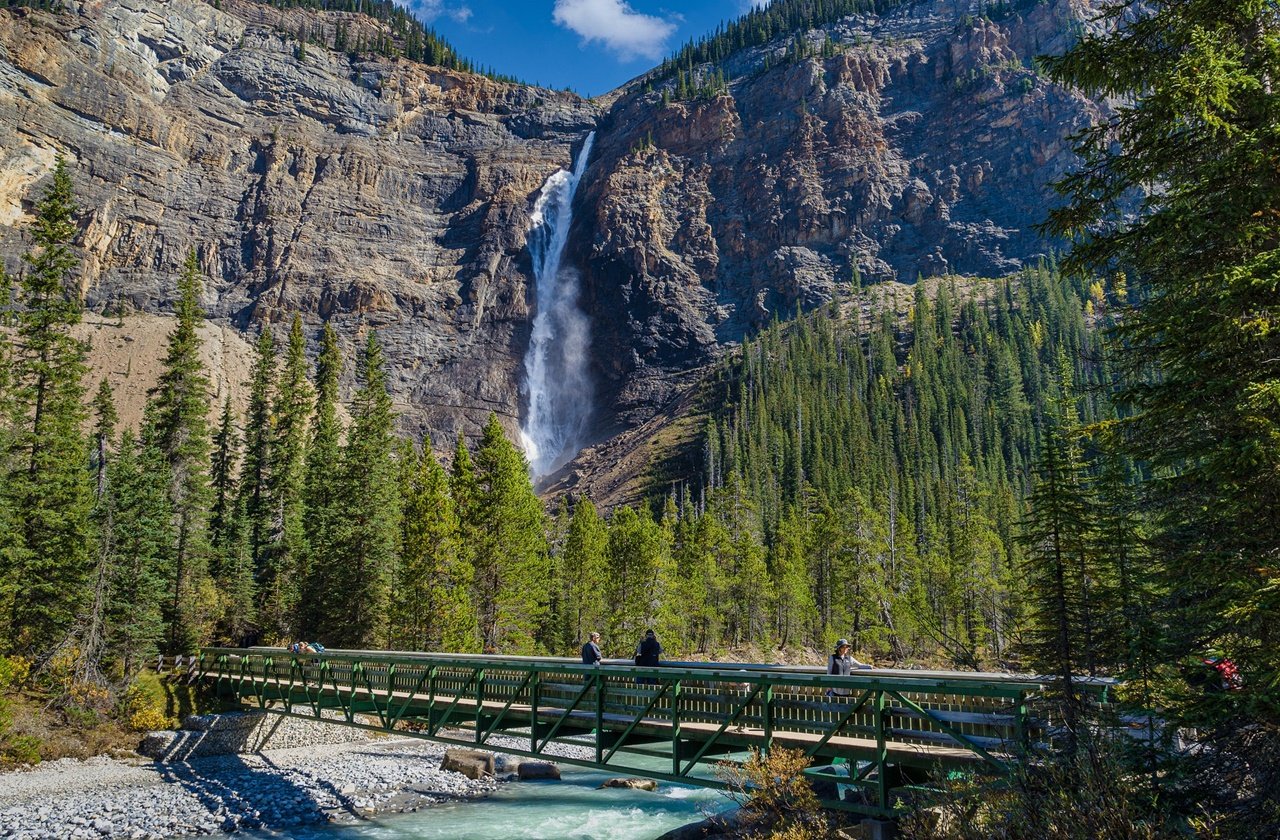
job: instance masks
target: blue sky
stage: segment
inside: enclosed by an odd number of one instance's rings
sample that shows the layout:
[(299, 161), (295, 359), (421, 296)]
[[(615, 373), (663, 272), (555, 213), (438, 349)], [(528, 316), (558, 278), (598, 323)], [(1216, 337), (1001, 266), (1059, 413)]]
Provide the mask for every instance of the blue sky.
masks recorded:
[(683, 42), (713, 30), (720, 21), (737, 17), (762, 0), (560, 0), (407, 0), (406, 4), (472, 61), (530, 82), (555, 88), (570, 87), (586, 96), (603, 93), (649, 69)]

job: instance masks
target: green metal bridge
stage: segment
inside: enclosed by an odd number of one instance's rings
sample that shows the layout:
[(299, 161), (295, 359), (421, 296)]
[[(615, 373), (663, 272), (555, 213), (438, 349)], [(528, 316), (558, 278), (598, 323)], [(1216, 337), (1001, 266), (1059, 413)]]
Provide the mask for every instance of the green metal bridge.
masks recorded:
[[(808, 771), (826, 806), (889, 818), (911, 803), (934, 772), (956, 769), (1003, 776), (1044, 737), (1043, 725), (1029, 713), (1029, 705), (1049, 684), (1039, 678), (989, 673), (870, 670), (846, 677), (825, 675), (820, 669), (721, 663), (667, 663), (656, 669), (625, 664), (583, 665), (567, 659), (370, 651), (327, 651), (322, 654), (292, 654), (282, 649), (206, 648), (192, 665), (191, 678), (205, 680), (225, 699), (247, 708), (316, 719), (327, 709), (339, 713), (336, 723), (473, 748), (477, 747), (687, 784), (724, 787), (717, 765), (740, 760), (752, 748), (784, 747), (803, 750), (813, 763)], [(554, 755), (557, 742), (595, 750), (590, 760)]]

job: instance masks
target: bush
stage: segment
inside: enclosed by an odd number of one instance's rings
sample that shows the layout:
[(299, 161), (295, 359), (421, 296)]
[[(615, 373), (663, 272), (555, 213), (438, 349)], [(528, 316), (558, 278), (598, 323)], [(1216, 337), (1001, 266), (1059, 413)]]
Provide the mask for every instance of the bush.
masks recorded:
[(157, 708), (147, 707), (133, 712), (129, 719), (129, 725), (134, 731), (143, 732), (171, 728), (173, 727), (173, 721), (165, 715), (163, 711)]
[(909, 840), (1148, 840), (1176, 836), (1165, 824), (1167, 816), (1157, 806), (1147, 779), (1125, 765), (1115, 744), (1090, 740), (1082, 743), (1074, 757), (1054, 756), (1043, 761), (1021, 764), (1007, 785), (992, 785), (986, 780), (960, 774), (945, 781), (940, 805), (908, 815), (902, 822), (903, 836)]
[(16, 694), (17, 687), (23, 684), (30, 675), (30, 661), (20, 657), (8, 657), (0, 656), (0, 767), (16, 764), (33, 764), (40, 761), (40, 739), (30, 735), (13, 732), (13, 716), (11, 694)]
[(775, 838), (779, 840), (816, 840), (827, 836), (827, 821), (814, 790), (803, 772), (809, 765), (809, 759), (802, 750), (777, 748), (765, 754), (754, 748), (743, 765), (722, 763), (717, 773), (727, 786), (726, 795), (738, 804), (738, 835), (747, 838)]

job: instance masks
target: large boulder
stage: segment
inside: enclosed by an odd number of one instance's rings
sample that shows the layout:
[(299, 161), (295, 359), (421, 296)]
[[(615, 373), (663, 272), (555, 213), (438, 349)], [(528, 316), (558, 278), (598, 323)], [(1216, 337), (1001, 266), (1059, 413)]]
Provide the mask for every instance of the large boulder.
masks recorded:
[(461, 773), (471, 779), (475, 780), (494, 775), (494, 755), (483, 751), (460, 749), (447, 749), (441, 764), (441, 769)]
[(520, 780), (524, 781), (531, 780), (553, 779), (557, 780), (561, 778), (561, 774), (557, 765), (549, 762), (530, 762), (521, 762), (518, 772)]

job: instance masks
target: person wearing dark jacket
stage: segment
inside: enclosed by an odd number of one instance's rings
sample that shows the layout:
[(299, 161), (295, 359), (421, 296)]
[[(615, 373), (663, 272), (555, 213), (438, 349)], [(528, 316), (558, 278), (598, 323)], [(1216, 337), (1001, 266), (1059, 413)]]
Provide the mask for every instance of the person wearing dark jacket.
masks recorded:
[[(847, 639), (838, 639), (834, 652), (829, 658), (827, 674), (848, 677), (854, 669), (868, 669), (872, 666), (860, 662), (850, 655), (851, 647)], [(827, 696), (847, 696), (851, 693), (849, 689), (843, 688), (836, 688), (827, 690)]]
[(583, 664), (590, 665), (599, 665), (602, 661), (602, 653), (599, 645), (601, 638), (600, 633), (596, 632), (591, 632), (589, 639), (583, 646), (581, 651)]
[[(659, 667), (663, 649), (653, 629), (646, 630), (644, 639), (638, 644), (635, 656), (635, 665), (643, 667)], [(643, 684), (655, 684), (656, 680), (652, 678), (639, 678), (636, 683)]]

